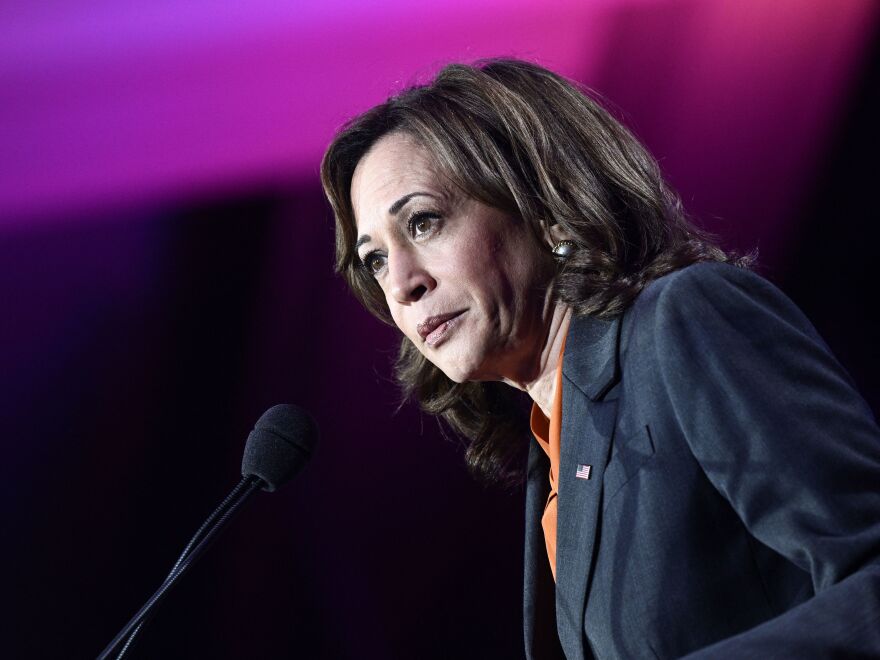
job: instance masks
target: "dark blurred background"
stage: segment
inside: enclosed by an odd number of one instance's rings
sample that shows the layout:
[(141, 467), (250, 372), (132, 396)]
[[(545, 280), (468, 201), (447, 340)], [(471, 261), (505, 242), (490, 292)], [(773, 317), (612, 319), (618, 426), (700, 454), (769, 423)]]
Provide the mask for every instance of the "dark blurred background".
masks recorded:
[(760, 250), (760, 270), (803, 307), (877, 412), (880, 408), (875, 244), (880, 63), (880, 6), (871, 0), (698, 1), (688, 0), (497, 1), (359, 4), (334, 0), (287, 3), (260, 0), (221, 10), (212, 2), (104, 2), (0, 6), (0, 422), (4, 587), (4, 658), (93, 658), (160, 583), (189, 536), (237, 480), (243, 442), (258, 415), (275, 402), (295, 402), (314, 412), (323, 432), (315, 459), (292, 485), (273, 495), (262, 494), (176, 589), (145, 634), (136, 657), (284, 658), (521, 658), (522, 492), (485, 489), (466, 476), (458, 442), (444, 438), (436, 421), (399, 402), (389, 373), (397, 335), (361, 310), (332, 272), (332, 222), (316, 176), (322, 150), (342, 121), (411, 83), (425, 80), (444, 63), (506, 54), (534, 60), (592, 87), (649, 146), (694, 216), (729, 248)]

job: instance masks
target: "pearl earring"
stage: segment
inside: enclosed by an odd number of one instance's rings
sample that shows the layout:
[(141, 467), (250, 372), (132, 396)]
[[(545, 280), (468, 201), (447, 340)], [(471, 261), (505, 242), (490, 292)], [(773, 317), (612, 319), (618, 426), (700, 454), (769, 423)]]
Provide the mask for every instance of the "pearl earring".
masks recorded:
[(572, 240), (562, 240), (554, 245), (552, 249), (554, 256), (561, 260), (565, 260), (574, 254), (577, 250), (577, 246)]

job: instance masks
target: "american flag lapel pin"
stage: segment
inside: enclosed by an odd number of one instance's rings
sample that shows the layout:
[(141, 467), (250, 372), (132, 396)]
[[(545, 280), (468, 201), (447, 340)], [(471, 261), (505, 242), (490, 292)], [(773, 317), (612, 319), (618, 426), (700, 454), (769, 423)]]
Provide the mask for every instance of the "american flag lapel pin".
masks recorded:
[(575, 477), (581, 479), (588, 480), (590, 477), (591, 469), (592, 465), (582, 464), (578, 464), (577, 467)]

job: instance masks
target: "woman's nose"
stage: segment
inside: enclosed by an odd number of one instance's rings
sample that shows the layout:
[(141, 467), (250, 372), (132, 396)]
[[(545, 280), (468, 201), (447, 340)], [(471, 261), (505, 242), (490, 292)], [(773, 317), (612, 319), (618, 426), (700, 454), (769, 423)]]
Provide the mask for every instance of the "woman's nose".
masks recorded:
[(399, 249), (389, 254), (387, 267), (390, 285), (389, 292), (393, 299), (402, 304), (416, 302), (435, 287), (436, 283), (421, 260), (409, 249)]

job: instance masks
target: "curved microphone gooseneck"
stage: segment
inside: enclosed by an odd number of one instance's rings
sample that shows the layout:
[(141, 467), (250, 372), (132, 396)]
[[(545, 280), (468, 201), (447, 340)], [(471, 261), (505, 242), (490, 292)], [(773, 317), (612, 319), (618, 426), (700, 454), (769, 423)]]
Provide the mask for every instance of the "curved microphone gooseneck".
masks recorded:
[(193, 537), (160, 587), (117, 635), (99, 657), (99, 660), (108, 658), (123, 639), (128, 636), (116, 659), (121, 660), (133, 648), (136, 637), (149, 621), (155, 609), (164, 598), (175, 583), (204, 552), (211, 543), (240, 509), (247, 499), (261, 487), (262, 483), (257, 477), (245, 477), (235, 488)]
[(254, 493), (260, 488), (272, 492), (295, 475), (307, 462), (316, 445), (318, 436), (317, 427), (310, 415), (300, 408), (290, 405), (277, 405), (266, 411), (257, 422), (247, 441), (242, 462), (242, 480), (210, 515), (189, 541), (160, 587), (98, 656), (98, 660), (107, 660), (125, 640), (115, 659), (120, 660), (133, 648), (138, 635), (148, 623), (158, 605), (177, 581), (203, 554)]

